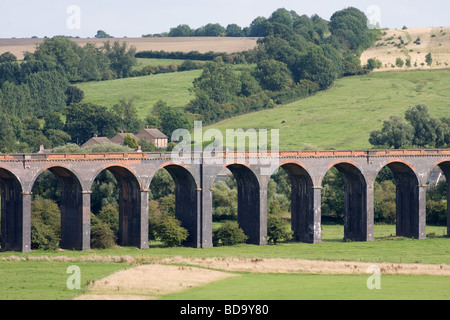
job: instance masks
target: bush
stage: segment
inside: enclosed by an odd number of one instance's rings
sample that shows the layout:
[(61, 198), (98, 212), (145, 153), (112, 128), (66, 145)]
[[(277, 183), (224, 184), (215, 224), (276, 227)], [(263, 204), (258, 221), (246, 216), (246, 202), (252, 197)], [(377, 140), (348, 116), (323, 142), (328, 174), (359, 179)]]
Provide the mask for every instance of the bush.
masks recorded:
[(117, 205), (109, 204), (107, 204), (101, 209), (97, 216), (101, 221), (109, 226), (109, 227), (113, 232), (116, 237), (118, 237), (119, 231), (119, 210)]
[(187, 240), (188, 236), (188, 231), (181, 226), (181, 222), (172, 216), (164, 216), (160, 221), (156, 227), (156, 234), (159, 239), (167, 246), (172, 247), (180, 246), (183, 242)]
[(445, 226), (447, 223), (447, 201), (440, 201), (428, 200), (426, 204), (426, 220), (428, 224), (432, 225), (441, 226)]
[(61, 229), (60, 220), (60, 211), (57, 204), (51, 200), (41, 198), (37, 198), (32, 203), (32, 220), (31, 233), (32, 237), (31, 242), (31, 246), (33, 250), (56, 250), (59, 246)]
[(232, 246), (240, 243), (244, 243), (248, 238), (243, 231), (239, 226), (237, 222), (233, 221), (225, 221), (218, 229), (213, 232), (213, 246), (221, 246), (219, 245), (227, 246)]
[(268, 220), (268, 241), (272, 243), (276, 244), (281, 241), (290, 241), (293, 235), (293, 231), (290, 229), (290, 225), (283, 219), (279, 216), (273, 215), (269, 215)]
[(105, 249), (113, 247), (115, 245), (116, 239), (114, 233), (108, 224), (104, 222), (98, 217), (91, 213), (91, 249)]

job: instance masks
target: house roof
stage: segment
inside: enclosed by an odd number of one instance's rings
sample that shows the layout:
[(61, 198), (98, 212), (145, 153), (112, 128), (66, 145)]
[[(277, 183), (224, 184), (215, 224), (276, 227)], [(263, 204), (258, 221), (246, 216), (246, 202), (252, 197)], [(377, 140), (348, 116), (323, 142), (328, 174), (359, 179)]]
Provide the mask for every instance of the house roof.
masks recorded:
[(120, 132), (114, 137), (110, 140), (114, 143), (118, 143), (122, 144), (124, 141), (126, 135), (129, 135), (137, 141), (140, 139), (137, 136), (132, 133), (128, 133)]
[(109, 144), (113, 143), (111, 140), (106, 137), (93, 137), (84, 144), (81, 146), (84, 147), (95, 145)]
[(148, 129), (143, 129), (137, 136), (142, 139), (143, 138), (149, 137), (153, 139), (168, 139), (168, 137), (159, 130), (157, 129), (150, 129), (146, 128)]

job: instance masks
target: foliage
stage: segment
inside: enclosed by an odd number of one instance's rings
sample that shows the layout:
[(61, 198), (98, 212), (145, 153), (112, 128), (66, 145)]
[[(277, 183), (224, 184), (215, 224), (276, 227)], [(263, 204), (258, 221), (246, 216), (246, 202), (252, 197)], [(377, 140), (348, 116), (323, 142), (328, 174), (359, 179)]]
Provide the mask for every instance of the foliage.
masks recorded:
[(228, 220), (237, 220), (237, 188), (235, 179), (231, 176), (228, 176), (226, 181), (220, 181), (214, 184), (212, 192), (213, 196), (213, 221)]
[(132, 149), (137, 149), (138, 145), (138, 143), (134, 137), (133, 138), (130, 134), (126, 134), (124, 138), (124, 146), (130, 147)]
[(111, 46), (110, 40), (104, 44), (103, 49), (110, 62), (110, 66), (111, 70), (115, 73), (118, 78), (124, 78), (129, 76), (131, 72), (133, 65), (134, 67), (137, 63), (135, 56), (136, 52), (136, 48), (134, 47), (128, 48), (128, 44), (124, 41), (121, 45), (119, 41), (115, 41)]
[(254, 75), (259, 82), (261, 86), (264, 90), (277, 91), (283, 91), (287, 89), (292, 86), (293, 79), (291, 74), (285, 63), (274, 60), (265, 60), (258, 63)]
[(373, 58), (369, 58), (367, 62), (367, 69), (372, 70), (377, 69), (382, 67), (382, 63), (379, 59)]
[(279, 216), (275, 215), (268, 215), (268, 222), (267, 232), (269, 244), (270, 243), (276, 244), (283, 241), (290, 241), (292, 238), (293, 232), (290, 227), (289, 223), (287, 223), (284, 219)]
[(392, 116), (384, 122), (382, 130), (376, 130), (372, 132), (369, 141), (372, 145), (398, 149), (411, 146), (426, 147), (442, 147), (449, 143), (448, 136), (450, 128), (444, 118), (442, 121), (431, 116), (426, 105), (420, 104), (418, 105), (409, 107), (405, 114), (405, 120), (398, 116)]
[(192, 130), (193, 126), (193, 123), (189, 115), (173, 107), (169, 106), (166, 102), (162, 101), (158, 101), (155, 105), (151, 114), (147, 117), (147, 121), (159, 126), (161, 131), (169, 137), (171, 137), (173, 132), (178, 129)]
[(231, 67), (223, 63), (209, 62), (204, 66), (202, 75), (193, 81), (194, 92), (200, 91), (206, 93), (210, 99), (218, 103), (227, 103), (233, 101), (238, 93), (241, 91), (241, 84), (238, 78), (231, 68)]
[(114, 247), (116, 239), (114, 233), (111, 229), (109, 225), (93, 214), (91, 214), (91, 249), (106, 249)]
[(104, 31), (102, 30), (98, 30), (96, 36), (95, 34), (95, 38), (114, 38), (108, 34)]
[(394, 224), (396, 220), (396, 188), (395, 183), (391, 180), (386, 180), (379, 183), (375, 182), (374, 195), (374, 217), (375, 221), (379, 223)]
[(246, 241), (248, 237), (244, 233), (242, 229), (239, 226), (237, 222), (228, 220), (223, 223), (219, 228), (213, 231), (213, 246), (233, 246), (242, 243)]
[(389, 148), (399, 149), (404, 146), (408, 146), (412, 144), (412, 139), (414, 135), (414, 131), (412, 126), (399, 116), (390, 116), (389, 119), (384, 121), (382, 130), (376, 131), (371, 132), (369, 141), (372, 145), (377, 146), (383, 146)]
[(323, 185), (322, 194), (321, 204), (322, 208), (322, 223), (342, 223), (344, 216), (344, 181), (342, 176), (334, 166), (333, 168), (328, 171), (324, 178), (322, 185)]
[(155, 228), (156, 235), (166, 246), (173, 247), (180, 246), (183, 242), (187, 240), (189, 234), (187, 230), (181, 226), (181, 222), (174, 217), (169, 215), (170, 216), (165, 216), (161, 219), (159, 224)]
[(134, 104), (134, 100), (132, 99), (128, 101), (122, 98), (119, 103), (114, 105), (112, 108), (113, 112), (116, 114), (120, 121), (120, 126), (123, 131), (136, 134), (143, 129), (143, 122), (139, 119), (136, 108)]
[(432, 54), (430, 53), (428, 53), (425, 58), (425, 62), (426, 62), (428, 66), (431, 66), (433, 61)]
[(96, 105), (89, 103), (82, 103), (69, 106), (65, 111), (66, 116), (65, 131), (72, 137), (72, 143), (83, 144), (96, 134), (99, 136), (103, 136), (111, 138), (119, 131), (120, 125), (120, 118), (116, 115), (108, 111), (106, 107)]
[(57, 204), (52, 200), (40, 198), (36, 198), (32, 203), (32, 216), (31, 233), (32, 237), (31, 242), (32, 249), (43, 250), (55, 250), (59, 247), (59, 243), (61, 235), (60, 211)]
[(65, 93), (66, 93), (67, 98), (66, 103), (67, 106), (70, 106), (72, 104), (80, 103), (84, 98), (84, 93), (82, 90), (75, 86), (68, 86)]

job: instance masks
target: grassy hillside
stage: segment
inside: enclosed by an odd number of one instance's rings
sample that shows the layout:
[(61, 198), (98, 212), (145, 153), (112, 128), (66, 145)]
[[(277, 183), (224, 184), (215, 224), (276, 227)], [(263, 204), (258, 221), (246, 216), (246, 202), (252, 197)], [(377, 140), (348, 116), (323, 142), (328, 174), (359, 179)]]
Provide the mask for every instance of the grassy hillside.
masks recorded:
[(201, 74), (201, 70), (153, 75), (144, 77), (129, 78), (107, 81), (82, 83), (76, 85), (85, 92), (85, 101), (95, 103), (106, 106), (111, 106), (117, 103), (122, 99), (129, 99), (133, 98), (139, 114), (143, 118), (150, 112), (153, 106), (157, 101), (162, 99), (172, 106), (179, 107), (183, 107), (191, 98), (189, 90), (192, 86), (192, 81)]
[(372, 148), (368, 141), (371, 130), (381, 129), (383, 120), (394, 114), (403, 116), (405, 111), (409, 106), (425, 102), (434, 117), (450, 117), (450, 70), (437, 70), (435, 71), (412, 71), (377, 73), (340, 79), (332, 88), (315, 96), (273, 109), (245, 115), (220, 122), (211, 126), (222, 131), (225, 136), (225, 129), (280, 129), (280, 148), (284, 150), (293, 150), (300, 149), (306, 144), (312, 144), (321, 149), (359, 149)]

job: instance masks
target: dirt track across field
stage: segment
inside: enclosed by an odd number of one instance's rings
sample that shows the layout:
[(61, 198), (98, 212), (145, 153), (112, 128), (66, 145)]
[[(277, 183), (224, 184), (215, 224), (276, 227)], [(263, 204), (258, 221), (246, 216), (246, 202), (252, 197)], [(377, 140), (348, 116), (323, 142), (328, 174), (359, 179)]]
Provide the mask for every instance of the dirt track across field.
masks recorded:
[[(169, 37), (163, 38), (124, 38), (102, 39), (82, 39), (72, 38), (71, 40), (77, 43), (81, 46), (91, 43), (95, 44), (99, 47), (107, 41), (115, 42), (113, 41), (125, 42), (132, 46), (136, 47), (137, 52), (144, 51), (159, 51), (163, 50), (169, 52), (174, 52), (178, 51), (183, 52), (197, 51), (201, 53), (205, 53), (209, 51), (218, 52), (233, 53), (240, 52), (252, 49), (256, 46), (257, 38), (233, 37), (181, 37), (179, 38)], [(36, 45), (42, 43), (45, 39), (0, 39), (0, 54), (8, 51), (14, 54), (20, 60), (24, 59), (23, 53), (27, 51), (34, 52)]]

